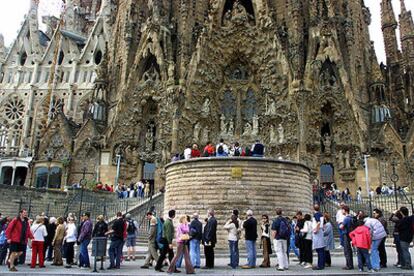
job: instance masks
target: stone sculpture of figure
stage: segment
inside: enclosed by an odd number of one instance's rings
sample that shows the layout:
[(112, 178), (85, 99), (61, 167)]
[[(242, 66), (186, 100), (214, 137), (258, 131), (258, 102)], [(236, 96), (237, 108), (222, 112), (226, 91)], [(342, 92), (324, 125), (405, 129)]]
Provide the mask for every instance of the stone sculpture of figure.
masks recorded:
[(194, 141), (199, 141), (200, 136), (200, 132), (201, 126), (199, 122), (197, 122), (194, 127), (193, 133), (193, 137)]
[(345, 168), (349, 169), (351, 167), (350, 162), (350, 152), (348, 149), (345, 153), (344, 157), (345, 159)]
[(209, 140), (209, 130), (207, 128), (203, 128), (202, 133), (202, 140), (201, 142), (203, 143), (207, 143)]
[(338, 155), (337, 159), (338, 157), (338, 165), (339, 169), (343, 168), (344, 166), (344, 155), (342, 151), (339, 151)]
[(325, 152), (326, 154), (330, 154), (331, 152), (331, 138), (329, 134), (327, 133), (326, 132), (323, 138), (323, 143), (325, 148)]
[(209, 116), (210, 114), (210, 99), (208, 98), (206, 98), (203, 104), (201, 111), (201, 115), (205, 118)]
[(247, 121), (244, 127), (243, 136), (248, 136), (252, 135), (252, 125), (248, 122)]
[(255, 114), (252, 119), (253, 121), (253, 126), (252, 135), (258, 135), (259, 133), (259, 116), (256, 114)]
[(275, 101), (271, 98), (270, 98), (268, 107), (266, 111), (265, 115), (276, 115), (276, 105)]
[(150, 151), (152, 150), (153, 146), (154, 139), (153, 134), (153, 126), (151, 125), (147, 130), (146, 134), (145, 138), (146, 136), (145, 142), (146, 140), (146, 149)]
[(249, 17), (245, 8), (238, 0), (236, 0), (234, 4), (232, 15), (233, 22), (234, 21), (236, 21), (236, 23), (242, 23), (248, 20)]
[(273, 144), (277, 142), (276, 134), (275, 129), (276, 128), (272, 125), (271, 124), (270, 131), (270, 143)]
[(231, 22), (231, 12), (229, 9), (225, 14), (223, 18), (223, 25), (227, 27), (230, 26)]
[(225, 135), (227, 131), (227, 123), (225, 122), (226, 118), (224, 114), (222, 114), (220, 118), (220, 131), (221, 135)]
[(281, 123), (279, 123), (278, 127), (277, 131), (278, 129), (278, 142), (279, 144), (283, 144), (284, 142), (284, 129)]
[(155, 22), (159, 21), (160, 14), (159, 11), (159, 7), (157, 5), (156, 0), (148, 0), (147, 5), (149, 11), (151, 15)]
[(233, 119), (231, 119), (228, 124), (228, 126), (227, 135), (232, 136), (234, 135), (234, 123)]

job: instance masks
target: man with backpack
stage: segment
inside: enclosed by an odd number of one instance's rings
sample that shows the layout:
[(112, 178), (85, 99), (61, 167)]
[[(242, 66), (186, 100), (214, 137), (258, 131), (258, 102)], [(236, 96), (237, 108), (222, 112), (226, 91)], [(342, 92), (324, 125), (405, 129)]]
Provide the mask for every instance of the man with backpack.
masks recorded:
[(350, 211), (349, 207), (345, 205), (342, 208), (344, 216), (345, 216), (342, 223), (341, 223), (339, 227), (343, 231), (344, 243), (344, 253), (346, 261), (346, 266), (342, 268), (345, 270), (350, 270), (354, 269), (353, 262), (353, 254), (352, 250), (351, 241), (349, 234), (355, 227), (354, 218), (350, 215)]
[(194, 212), (193, 216), (193, 220), (191, 221), (190, 228), (190, 254), (191, 262), (195, 269), (196, 268), (200, 268), (201, 264), (200, 257), (200, 245), (202, 238), (202, 224), (199, 220), (199, 214)]
[[(167, 254), (168, 254), (169, 256), (170, 263), (174, 256), (173, 247), (172, 241), (173, 243), (174, 235), (174, 228), (173, 219), (175, 218), (175, 214), (176, 214), (175, 210), (170, 210), (168, 213), (168, 217), (165, 221), (162, 228), (162, 237), (160, 241), (160, 244), (162, 244), (161, 252), (156, 265), (155, 270), (159, 272), (163, 272), (162, 267), (162, 266)], [(174, 272), (178, 272), (177, 268)]]
[(127, 227), (126, 232), (127, 230), (127, 251), (128, 257), (124, 260), (129, 261), (135, 261), (135, 253), (136, 239), (138, 227), (138, 225), (136, 221), (132, 219), (130, 214), (127, 214), (125, 218), (126, 218)]
[(287, 241), (290, 237), (290, 225), (288, 221), (282, 215), (282, 209), (278, 207), (276, 211), (277, 217), (274, 221), (271, 228), (274, 241), (274, 244), (278, 262), (278, 270), (281, 271), (287, 270), (289, 266), (288, 262), (287, 249)]

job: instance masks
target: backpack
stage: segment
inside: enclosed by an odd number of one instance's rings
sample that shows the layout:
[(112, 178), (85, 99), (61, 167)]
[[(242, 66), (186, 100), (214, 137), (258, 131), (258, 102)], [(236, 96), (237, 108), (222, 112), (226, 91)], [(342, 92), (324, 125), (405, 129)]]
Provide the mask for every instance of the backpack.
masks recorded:
[(349, 228), (349, 233), (353, 231), (357, 228), (357, 223), (358, 219), (357, 216), (353, 216), (352, 218), (351, 216), (351, 220)]
[(218, 148), (218, 151), (217, 149), (218, 154), (223, 154), (224, 152), (223, 146), (220, 145)]
[(137, 229), (133, 220), (128, 220), (128, 224), (127, 231), (128, 234), (135, 234), (135, 232)]
[(290, 227), (291, 228), (289, 224), (286, 220), (287, 219), (282, 218), (281, 220), (280, 218), (280, 225), (278, 233), (278, 236), (281, 238), (286, 239), (290, 238), (291, 231)]
[(0, 245), (4, 245), (7, 241), (5, 230), (2, 230), (0, 234)]
[(156, 244), (159, 249), (162, 249), (164, 247), (164, 243), (162, 242), (163, 236), (163, 224), (160, 218), (158, 217), (157, 216), (157, 221), (156, 238)]
[(235, 156), (240, 156), (241, 154), (239, 148), (236, 148), (235, 146), (234, 155)]

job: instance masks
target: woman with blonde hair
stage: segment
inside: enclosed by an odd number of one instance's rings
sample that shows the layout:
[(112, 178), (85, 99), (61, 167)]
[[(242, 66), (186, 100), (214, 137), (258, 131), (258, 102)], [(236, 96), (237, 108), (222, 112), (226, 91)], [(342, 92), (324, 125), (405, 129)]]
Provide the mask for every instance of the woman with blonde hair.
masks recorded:
[(193, 266), (190, 259), (188, 248), (188, 243), (190, 238), (189, 233), (190, 232), (188, 223), (186, 215), (182, 215), (179, 220), (180, 224), (177, 227), (176, 232), (176, 236), (177, 250), (176, 254), (171, 262), (167, 272), (172, 273), (176, 271), (176, 264), (178, 259), (184, 254), (185, 266), (187, 274), (195, 274)]
[(65, 230), (64, 221), (62, 217), (59, 217), (56, 222), (57, 226), (54, 238), (52, 242), (53, 247), (54, 251), (54, 256), (52, 265), (58, 266), (62, 266), (63, 265), (62, 254), (61, 255), (62, 250), (62, 246), (63, 240), (65, 236)]
[(35, 268), (37, 259), (38, 255), (39, 257), (39, 267), (43, 268), (44, 267), (44, 247), (45, 237), (48, 235), (47, 230), (44, 224), (44, 218), (40, 216), (37, 216), (36, 219), (35, 223), (32, 225), (30, 229), (34, 238), (33, 237), (32, 244), (32, 251), (31, 268)]
[(76, 242), (77, 238), (77, 230), (76, 226), (74, 222), (74, 218), (70, 217), (67, 219), (66, 232), (65, 237), (64, 237), (66, 261), (67, 265), (64, 267), (68, 268), (72, 268), (71, 267), (74, 263), (74, 246)]

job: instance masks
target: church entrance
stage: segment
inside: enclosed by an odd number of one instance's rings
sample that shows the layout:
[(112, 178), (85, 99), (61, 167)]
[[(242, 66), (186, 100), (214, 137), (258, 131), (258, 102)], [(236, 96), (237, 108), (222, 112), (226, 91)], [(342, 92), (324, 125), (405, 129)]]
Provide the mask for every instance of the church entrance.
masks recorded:
[(155, 180), (155, 173), (156, 167), (155, 163), (145, 162), (144, 161), (143, 172), (143, 181), (144, 183), (147, 182), (149, 183), (149, 195), (153, 195), (154, 193), (154, 189), (155, 183), (154, 178)]
[(330, 186), (333, 182), (334, 184), (334, 168), (333, 164), (329, 163), (325, 163), (320, 166), (320, 182), (322, 187), (326, 188), (330, 188)]

